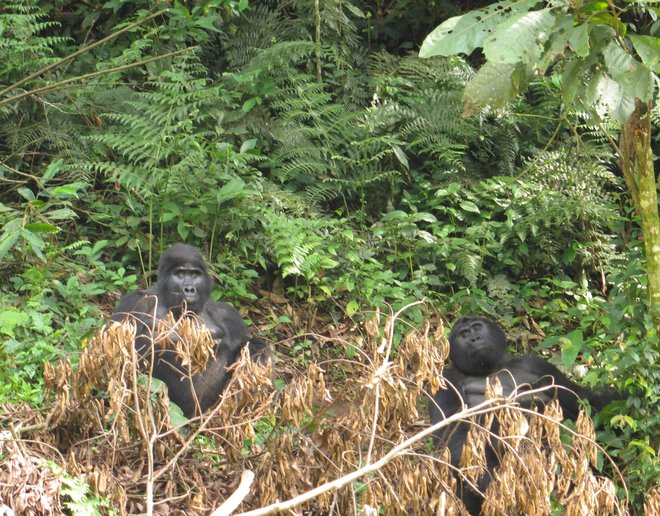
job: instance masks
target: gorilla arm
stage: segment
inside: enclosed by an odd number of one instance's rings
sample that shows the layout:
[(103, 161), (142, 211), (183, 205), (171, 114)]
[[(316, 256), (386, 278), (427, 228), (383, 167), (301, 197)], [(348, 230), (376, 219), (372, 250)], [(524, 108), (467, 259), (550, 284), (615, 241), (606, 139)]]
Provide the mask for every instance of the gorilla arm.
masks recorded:
[[(555, 366), (539, 357), (529, 355), (518, 357), (509, 357), (501, 367), (510, 372), (517, 386), (528, 384), (533, 388), (554, 385), (558, 387), (535, 395), (541, 402), (545, 403), (554, 397), (558, 399), (564, 413), (565, 418), (575, 420), (579, 413), (581, 406), (580, 400), (587, 400), (596, 412), (600, 410), (611, 401), (615, 400), (617, 395), (602, 394), (581, 386), (572, 381)], [(500, 373), (500, 378), (504, 384), (505, 380), (504, 373)], [(506, 395), (510, 394), (505, 387), (504, 391)]]
[(249, 336), (245, 325), (239, 312), (229, 304), (221, 302), (208, 301), (199, 316), (205, 324), (212, 335), (216, 349), (215, 358), (209, 362), (204, 370), (192, 377), (192, 390), (187, 389), (185, 399), (177, 403), (188, 417), (205, 411), (215, 404), (219, 398), (230, 376), (227, 370), (235, 361), (240, 351), (248, 342)]

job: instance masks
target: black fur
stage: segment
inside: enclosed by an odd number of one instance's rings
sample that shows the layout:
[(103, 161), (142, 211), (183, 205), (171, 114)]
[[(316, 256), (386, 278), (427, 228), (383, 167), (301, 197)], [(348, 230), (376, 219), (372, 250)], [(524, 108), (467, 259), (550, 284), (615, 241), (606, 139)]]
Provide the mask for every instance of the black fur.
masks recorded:
[(132, 317), (137, 323), (135, 346), (141, 357), (148, 363), (152, 362), (153, 343), (151, 336), (157, 334), (159, 322), (170, 312), (177, 318), (181, 316), (184, 307), (193, 312), (205, 323), (213, 338), (215, 345), (215, 356), (207, 365), (205, 370), (191, 377), (190, 373), (173, 350), (159, 348), (153, 358), (153, 376), (167, 384), (170, 400), (178, 405), (187, 417), (198, 415), (206, 411), (216, 403), (229, 378), (227, 370), (236, 360), (242, 348), (247, 345), (253, 358), (262, 361), (269, 360), (269, 350), (266, 342), (260, 338), (251, 338), (239, 312), (229, 304), (212, 300), (210, 296), (212, 283), (205, 260), (196, 248), (178, 243), (164, 252), (159, 262), (157, 283), (149, 289), (128, 293), (120, 299), (112, 320), (119, 322)]
[[(527, 397), (518, 398), (519, 404), (528, 408), (533, 405), (542, 406), (554, 397), (558, 398), (565, 417), (575, 420), (580, 408), (580, 399), (588, 400), (594, 412), (598, 411), (618, 396), (593, 392), (571, 381), (552, 364), (536, 356), (513, 356), (506, 353), (506, 337), (500, 326), (488, 319), (474, 316), (466, 316), (456, 322), (449, 336), (450, 348), (450, 358), (454, 366), (444, 370), (443, 376), (453, 387), (438, 390), (429, 404), (430, 422), (434, 424), (462, 410), (464, 404), (468, 407), (474, 407), (485, 400), (486, 378), (495, 374), (501, 382), (504, 396), (508, 396), (517, 388), (521, 392), (520, 386), (535, 388), (553, 384), (564, 388), (555, 388)], [(469, 423), (461, 422), (439, 430), (434, 437), (437, 442), (448, 447), (451, 454), (451, 461), (454, 466), (459, 467), (461, 454), (469, 428)], [(480, 514), (483, 497), (459, 478), (459, 495), (471, 514)], [(492, 445), (486, 448), (486, 457), (489, 471), (476, 482), (482, 494), (490, 483), (492, 470), (499, 464), (498, 451)], [(497, 426), (490, 429), (497, 434)]]

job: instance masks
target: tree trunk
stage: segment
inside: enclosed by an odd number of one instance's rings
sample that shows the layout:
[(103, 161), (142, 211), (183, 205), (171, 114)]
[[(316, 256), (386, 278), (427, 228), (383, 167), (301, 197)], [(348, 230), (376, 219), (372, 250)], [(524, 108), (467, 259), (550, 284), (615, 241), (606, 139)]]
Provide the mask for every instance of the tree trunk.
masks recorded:
[(651, 105), (637, 100), (635, 110), (630, 118), (622, 128), (620, 141), (621, 167), (628, 189), (631, 194), (636, 211), (641, 221), (647, 267), (650, 314), (657, 331), (660, 331), (660, 216), (658, 208), (658, 199), (651, 144), (651, 122), (650, 117)]

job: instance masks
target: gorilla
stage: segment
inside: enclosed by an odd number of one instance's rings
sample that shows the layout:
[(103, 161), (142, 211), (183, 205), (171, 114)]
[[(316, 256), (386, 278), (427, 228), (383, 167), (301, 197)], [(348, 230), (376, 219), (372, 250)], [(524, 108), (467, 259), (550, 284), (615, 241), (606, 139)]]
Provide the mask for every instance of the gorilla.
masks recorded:
[[(270, 355), (266, 342), (260, 338), (251, 338), (239, 312), (228, 303), (213, 301), (210, 297), (212, 283), (205, 260), (198, 250), (188, 245), (177, 243), (164, 252), (159, 261), (157, 283), (148, 289), (128, 293), (121, 298), (111, 319), (120, 323), (128, 318), (137, 324), (135, 348), (140, 357), (153, 365), (152, 374), (167, 385), (170, 400), (179, 406), (188, 418), (201, 414), (215, 404), (229, 379), (227, 368), (235, 362), (242, 348), (247, 345), (252, 358), (266, 363)], [(186, 310), (193, 313), (205, 324), (213, 339), (215, 355), (203, 371), (193, 376), (173, 349), (158, 350), (153, 357), (153, 336), (157, 335), (159, 322), (165, 318), (170, 311), (177, 321)]]
[[(515, 390), (522, 391), (552, 385), (557, 386), (529, 396), (517, 397), (518, 404), (526, 408), (541, 407), (553, 398), (557, 398), (565, 417), (576, 420), (580, 409), (580, 398), (588, 400), (594, 414), (619, 396), (615, 394), (600, 394), (586, 389), (571, 381), (552, 364), (536, 356), (513, 356), (506, 353), (506, 337), (500, 326), (485, 317), (466, 316), (457, 321), (449, 335), (451, 367), (444, 370), (443, 376), (451, 385), (437, 391), (429, 402), (430, 423), (434, 424), (462, 410), (464, 405), (471, 408), (485, 401), (486, 381), (489, 376), (498, 376), (504, 396), (509, 396)], [(441, 429), (433, 435), (436, 443), (447, 446), (450, 452), (452, 465), (458, 468), (470, 423), (460, 422)], [(480, 514), (483, 501), (482, 495), (459, 478), (459, 496), (471, 514)], [(491, 446), (486, 447), (486, 457), (488, 472), (478, 479), (476, 485), (483, 494), (491, 479), (490, 474), (499, 464), (498, 451)], [(497, 435), (498, 428), (495, 423), (490, 430)]]

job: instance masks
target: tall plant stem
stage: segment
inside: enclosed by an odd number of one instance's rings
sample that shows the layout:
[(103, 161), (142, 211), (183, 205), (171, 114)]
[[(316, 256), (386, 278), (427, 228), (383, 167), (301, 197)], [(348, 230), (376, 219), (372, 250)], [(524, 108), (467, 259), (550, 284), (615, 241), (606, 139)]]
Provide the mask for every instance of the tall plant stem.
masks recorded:
[(648, 281), (650, 312), (656, 330), (660, 331), (660, 215), (658, 209), (658, 198), (651, 143), (651, 121), (650, 116), (652, 104), (636, 100), (635, 110), (627, 122), (622, 126), (620, 141), (620, 166), (622, 171), (636, 211), (640, 218), (643, 235)]
[(315, 35), (316, 49), (316, 66), (317, 78), (318, 82), (322, 82), (321, 67), (321, 27), (320, 4), (320, 0), (315, 0), (314, 8), (315, 10), (315, 27), (316, 31)]

